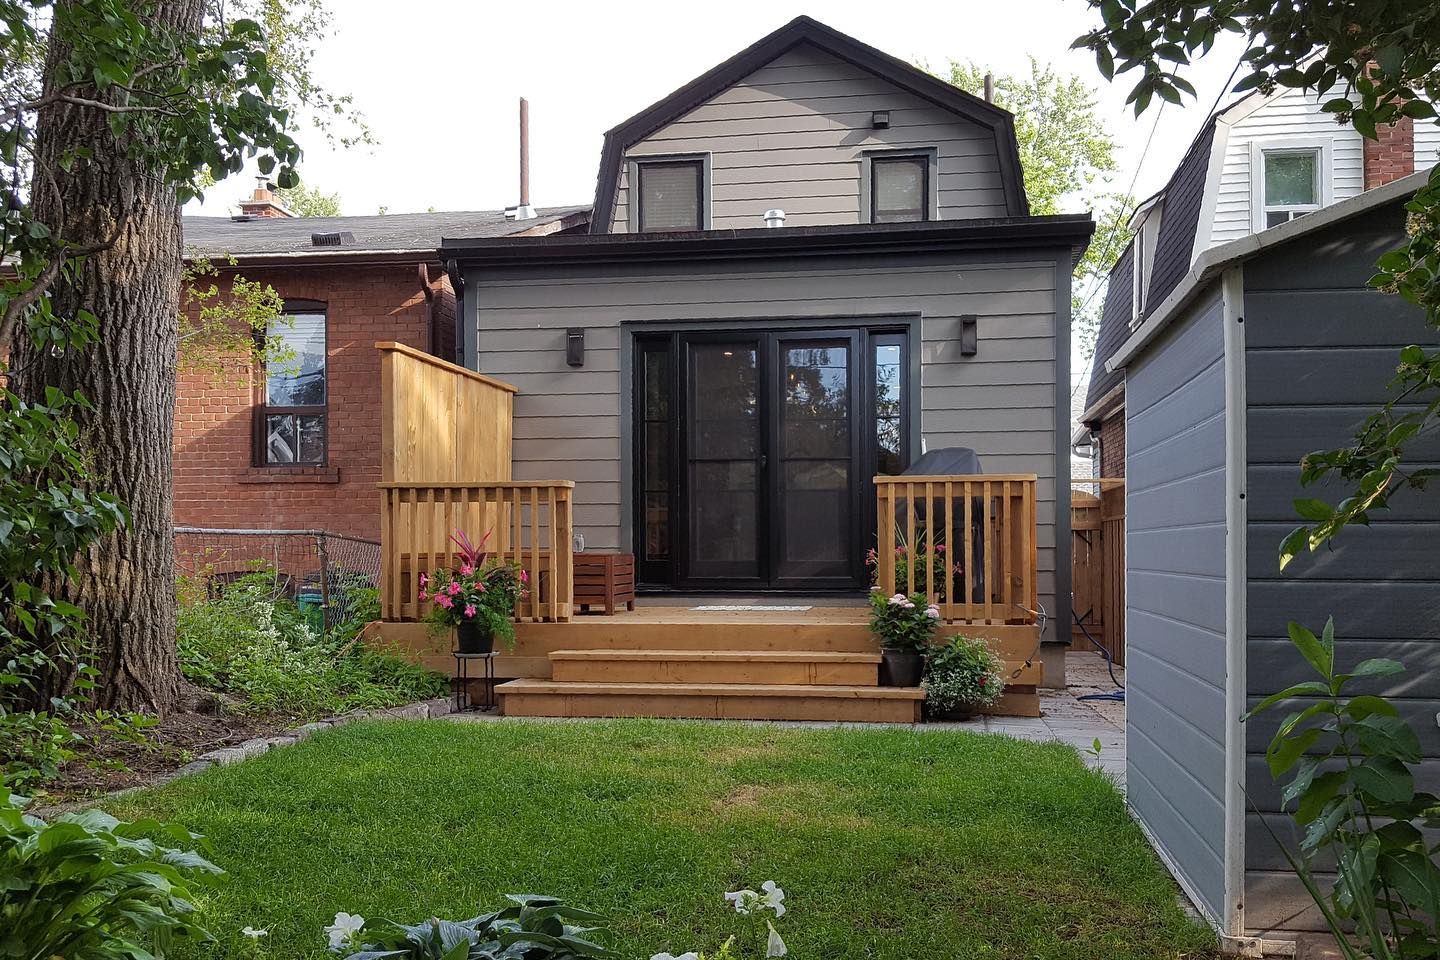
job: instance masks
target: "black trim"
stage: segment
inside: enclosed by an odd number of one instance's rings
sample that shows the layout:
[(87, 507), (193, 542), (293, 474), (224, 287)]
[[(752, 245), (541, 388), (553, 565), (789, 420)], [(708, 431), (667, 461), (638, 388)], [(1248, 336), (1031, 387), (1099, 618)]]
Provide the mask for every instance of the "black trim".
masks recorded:
[(605, 135), (590, 226), (590, 234), (607, 234), (612, 228), (615, 197), (625, 150), (800, 43), (808, 43), (879, 76), (901, 88), (940, 107), (993, 130), (1009, 215), (1022, 216), (1029, 214), (1012, 114), (878, 49), (806, 16), (800, 16), (608, 131)]
[(514, 238), (444, 239), (440, 251), (442, 259), (455, 258), (468, 266), (522, 264), (528, 266), (576, 262), (618, 262), (637, 257), (652, 260), (715, 259), (729, 256), (812, 255), (888, 252), (951, 252), (968, 249), (989, 251), (1007, 247), (1070, 247), (1079, 258), (1096, 226), (1088, 213), (1050, 216), (931, 221), (904, 223), (706, 230), (694, 232), (647, 234), (636, 233)]

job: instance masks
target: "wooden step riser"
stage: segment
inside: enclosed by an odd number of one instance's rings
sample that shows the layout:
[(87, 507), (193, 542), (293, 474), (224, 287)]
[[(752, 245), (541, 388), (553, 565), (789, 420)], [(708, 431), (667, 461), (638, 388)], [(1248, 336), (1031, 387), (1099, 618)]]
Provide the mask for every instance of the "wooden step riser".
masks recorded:
[(749, 684), (790, 684), (852, 686), (875, 686), (878, 682), (877, 664), (795, 662), (791, 663), (682, 661), (556, 660), (551, 665), (552, 680), (567, 682), (702, 683)]
[(675, 624), (626, 621), (621, 617), (599, 619), (580, 618), (566, 623), (516, 623), (517, 646), (527, 654), (542, 654), (562, 649), (648, 649), (705, 651), (712, 650), (780, 650), (836, 652), (876, 652), (878, 644), (865, 624), (771, 624), (718, 622)]
[(748, 720), (794, 720), (896, 723), (914, 723), (919, 719), (920, 701), (891, 699), (825, 698), (697, 695), (660, 697), (630, 694), (598, 694), (506, 693), (500, 690), (500, 701), (504, 715), (520, 717), (643, 717)]

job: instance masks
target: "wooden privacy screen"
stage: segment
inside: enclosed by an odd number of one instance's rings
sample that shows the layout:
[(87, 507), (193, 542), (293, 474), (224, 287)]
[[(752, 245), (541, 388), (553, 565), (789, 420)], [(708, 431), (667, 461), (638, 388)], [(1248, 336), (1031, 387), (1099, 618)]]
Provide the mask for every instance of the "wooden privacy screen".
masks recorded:
[(516, 606), (517, 619), (562, 621), (570, 619), (573, 609), (572, 500), (573, 480), (482, 483), (382, 483), (382, 615), (385, 620), (416, 620), (424, 617), (430, 604), (418, 601), (420, 574), (456, 565), (456, 547), (449, 537), (462, 529), (475, 544), (488, 532), (485, 548), (492, 554), (518, 563), (529, 575), (530, 597)]
[(514, 387), (395, 342), (377, 342), (381, 357), (381, 478), (382, 482), (441, 483), (511, 480), (512, 415)]
[(1037, 565), (1036, 474), (1022, 475), (933, 476), (875, 476), (877, 503), (877, 582), (883, 589), (909, 594), (919, 592), (938, 605), (945, 620), (988, 624), (1037, 622)]
[[(1100, 490), (1098, 495), (1074, 489), (1071, 498), (1073, 607), (1092, 637), (1111, 653), (1117, 666), (1125, 664), (1125, 488), (1124, 479), (1075, 480), (1075, 486)], [(1073, 650), (1096, 650), (1071, 617)]]

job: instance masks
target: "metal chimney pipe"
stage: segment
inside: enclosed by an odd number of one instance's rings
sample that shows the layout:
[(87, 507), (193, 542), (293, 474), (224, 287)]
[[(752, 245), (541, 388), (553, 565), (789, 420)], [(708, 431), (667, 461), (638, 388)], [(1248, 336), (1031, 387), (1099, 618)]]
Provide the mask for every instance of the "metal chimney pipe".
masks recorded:
[(983, 90), (984, 100), (988, 103), (994, 103), (995, 97), (995, 80), (993, 72), (987, 71), (984, 77), (984, 85)]
[(528, 101), (522, 96), (519, 101), (519, 193), (519, 207), (528, 207), (530, 203), (529, 192), (529, 110)]

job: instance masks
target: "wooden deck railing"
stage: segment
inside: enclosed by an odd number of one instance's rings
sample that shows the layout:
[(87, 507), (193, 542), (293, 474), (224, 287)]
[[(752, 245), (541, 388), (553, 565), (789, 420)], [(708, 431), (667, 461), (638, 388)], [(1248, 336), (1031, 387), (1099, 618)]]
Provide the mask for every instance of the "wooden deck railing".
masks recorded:
[(991, 624), (1035, 622), (1038, 609), (1036, 491), (1036, 475), (978, 475), (974, 476), (875, 476), (877, 503), (877, 583), (887, 591), (922, 593), (939, 606), (945, 620)]
[(430, 606), (418, 600), (420, 575), (458, 563), (451, 535), (461, 529), (476, 543), (488, 532), (490, 536), (484, 547), (492, 554), (517, 562), (529, 575), (530, 597), (516, 606), (517, 619), (564, 621), (571, 617), (573, 604), (572, 500), (573, 480), (472, 483), (382, 483), (382, 550), (381, 593), (382, 615), (385, 620), (421, 620)]

